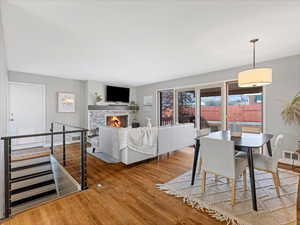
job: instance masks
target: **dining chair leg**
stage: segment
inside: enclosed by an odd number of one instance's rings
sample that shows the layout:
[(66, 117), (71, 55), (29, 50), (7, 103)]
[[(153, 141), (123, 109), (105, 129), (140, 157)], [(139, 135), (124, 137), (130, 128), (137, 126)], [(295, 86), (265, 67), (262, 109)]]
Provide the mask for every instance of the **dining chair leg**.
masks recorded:
[(243, 176), (243, 181), (244, 191), (247, 191), (247, 174), (245, 169), (242, 176)]
[(218, 182), (218, 175), (215, 175), (215, 182)]
[(231, 204), (234, 205), (236, 200), (236, 180), (234, 178), (230, 179), (231, 181), (232, 191), (231, 200)]
[(279, 174), (277, 169), (276, 173), (278, 185), (280, 188), (281, 184)]
[(202, 182), (201, 189), (202, 193), (204, 193), (206, 188), (205, 185), (206, 187), (206, 172), (204, 169), (203, 173)]
[(202, 162), (202, 158), (200, 156), (199, 164), (198, 173), (201, 174)]
[(274, 183), (276, 191), (278, 197), (280, 197), (280, 193), (279, 186), (278, 178), (276, 173), (272, 173)]

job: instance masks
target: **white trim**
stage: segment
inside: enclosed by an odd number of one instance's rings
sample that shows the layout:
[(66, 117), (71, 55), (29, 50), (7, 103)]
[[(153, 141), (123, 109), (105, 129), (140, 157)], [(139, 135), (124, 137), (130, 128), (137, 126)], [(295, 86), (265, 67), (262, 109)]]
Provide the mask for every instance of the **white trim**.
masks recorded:
[[(76, 143), (80, 143), (80, 140), (77, 140), (73, 141), (66, 141), (65, 145), (66, 144), (67, 145)], [(54, 148), (56, 146), (62, 145), (62, 142), (54, 142), (53, 144)], [(51, 147), (51, 143), (46, 143), (41, 146), (43, 147)]]
[[(29, 86), (33, 86), (37, 87), (37, 86), (42, 88), (43, 96), (42, 95), (43, 103), (43, 129), (45, 132), (46, 128), (46, 120), (47, 116), (46, 111), (46, 85), (44, 84), (35, 83), (17, 82), (9, 81), (8, 84), (8, 88), (9, 90), (9, 85)], [(10, 114), (10, 98), (9, 91), (8, 89), (8, 93), (7, 110), (7, 121), (9, 120)], [(42, 142), (36, 142), (41, 144), (40, 145), (43, 145), (46, 141), (46, 138), (44, 137)], [(9, 123), (7, 123), (7, 132), (9, 129)], [(14, 145), (14, 148), (20, 149), (17, 147), (18, 145), (17, 145)], [(39, 145), (35, 145), (35, 146), (39, 146)], [(27, 145), (26, 143), (25, 145)], [(23, 145), (19, 145), (21, 146)]]

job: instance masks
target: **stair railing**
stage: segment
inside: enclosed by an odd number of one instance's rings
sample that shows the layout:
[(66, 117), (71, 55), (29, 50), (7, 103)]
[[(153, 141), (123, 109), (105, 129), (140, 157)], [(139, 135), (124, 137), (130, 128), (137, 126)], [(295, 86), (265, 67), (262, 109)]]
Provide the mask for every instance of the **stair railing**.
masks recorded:
[(5, 200), (4, 215), (7, 219), (11, 214), (11, 181), (12, 181), (11, 177), (12, 149), (12, 140), (24, 138), (40, 137), (45, 136), (50, 136), (50, 151), (53, 156), (54, 152), (54, 135), (63, 135), (63, 151), (64, 165), (66, 165), (66, 140), (65, 138), (66, 134), (79, 133), (81, 138), (80, 143), (80, 186), (81, 190), (87, 189), (87, 164), (86, 166), (87, 158), (87, 149), (86, 151), (87, 143), (87, 134), (88, 130), (83, 128), (76, 127), (72, 127), (77, 129), (66, 131), (66, 126), (64, 123), (62, 131), (54, 131), (54, 123), (51, 124), (50, 132), (24, 135), (12, 136), (0, 137), (4, 142), (4, 169), (5, 197), (4, 202)]

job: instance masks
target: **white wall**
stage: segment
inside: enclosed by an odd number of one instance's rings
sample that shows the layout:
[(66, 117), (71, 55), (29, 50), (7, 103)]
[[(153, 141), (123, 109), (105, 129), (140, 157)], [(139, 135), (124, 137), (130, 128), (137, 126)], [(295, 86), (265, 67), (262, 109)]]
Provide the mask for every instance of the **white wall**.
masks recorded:
[[(295, 145), (296, 139), (300, 140), (300, 126), (289, 126), (285, 124), (280, 115), (280, 113), (283, 107), (296, 93), (300, 91), (300, 55), (259, 63), (257, 66), (260, 67), (264, 66), (273, 68), (273, 83), (266, 87), (266, 122), (266, 131), (275, 135), (282, 133), (286, 135), (288, 142), (288, 148), (291, 150), (296, 150)], [(157, 108), (155, 94), (157, 89), (180, 87), (188, 85), (194, 85), (234, 79), (237, 79), (237, 73), (251, 66), (244, 66), (235, 68), (203, 74), (163, 82), (137, 87), (137, 102), (142, 105), (144, 96), (153, 95), (153, 107), (141, 107), (139, 114), (139, 118), (142, 123), (145, 121), (145, 117), (150, 117), (155, 125), (156, 123), (156, 112)]]
[[(2, 25), (1, 6), (1, 2), (0, 4), (0, 137), (5, 136), (6, 134), (6, 125), (7, 119), (6, 115), (7, 95), (7, 72), (6, 59), (4, 43)], [(4, 166), (3, 147), (3, 143), (4, 142), (0, 141), (0, 217), (1, 219), (4, 215)]]

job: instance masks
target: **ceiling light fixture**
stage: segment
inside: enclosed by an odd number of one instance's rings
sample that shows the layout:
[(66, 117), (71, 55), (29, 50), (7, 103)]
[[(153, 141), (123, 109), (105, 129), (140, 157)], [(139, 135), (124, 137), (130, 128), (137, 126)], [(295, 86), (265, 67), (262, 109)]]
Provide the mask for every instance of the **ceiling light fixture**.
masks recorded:
[(272, 69), (270, 68), (256, 68), (255, 55), (255, 46), (256, 42), (260, 39), (258, 39), (249, 40), (253, 47), (253, 68), (249, 70), (243, 71), (238, 74), (238, 83), (239, 87), (250, 87), (263, 86), (268, 85), (272, 83)]

